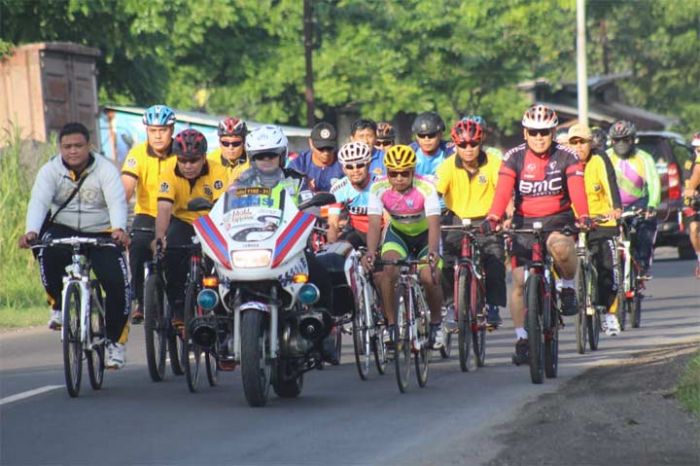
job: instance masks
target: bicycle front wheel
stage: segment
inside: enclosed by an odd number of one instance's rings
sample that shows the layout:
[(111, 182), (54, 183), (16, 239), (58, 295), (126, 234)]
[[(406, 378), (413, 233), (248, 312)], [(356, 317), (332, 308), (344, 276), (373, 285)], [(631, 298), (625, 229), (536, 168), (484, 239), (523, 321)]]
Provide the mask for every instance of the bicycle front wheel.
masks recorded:
[(544, 377), (544, 359), (542, 314), (543, 312), (543, 284), (542, 277), (538, 275), (530, 275), (527, 280), (525, 287), (526, 320), (529, 348), (529, 358), (530, 372), (532, 383), (537, 384), (542, 384)]
[(485, 348), (486, 344), (485, 340), (486, 332), (486, 306), (484, 294), (484, 289), (477, 277), (471, 274), (470, 287), (470, 321), (472, 336), (473, 349), (476, 363), (474, 369), (485, 366)]
[(471, 281), (471, 275), (466, 268), (461, 268), (458, 275), (457, 284), (457, 288), (454, 294), (454, 299), (458, 314), (458, 343), (460, 366), (461, 370), (465, 372), (475, 369), (475, 364), (471, 357), (472, 335), (473, 337), (468, 289), (468, 285)]
[(67, 391), (71, 397), (75, 397), (79, 396), (82, 373), (82, 352), (80, 311), (81, 303), (81, 288), (77, 282), (69, 282), (64, 295), (62, 323), (62, 345), (64, 365), (64, 372)]
[(409, 381), (411, 362), (411, 346), (409, 322), (409, 307), (412, 305), (407, 288), (403, 284), (399, 284), (396, 291), (397, 307), (396, 312), (397, 340), (394, 344), (394, 359), (396, 370), (397, 383), (401, 393), (405, 393), (408, 387)]
[(414, 350), (414, 358), (418, 385), (422, 388), (426, 386), (428, 379), (428, 375), (430, 356), (431, 350), (428, 345), (429, 340), (430, 314), (429, 310), (424, 306), (425, 302), (424, 300), (419, 301), (419, 297), (415, 295), (422, 292), (422, 287), (416, 287), (413, 291), (413, 302), (416, 303), (422, 302), (419, 309), (417, 305), (413, 307), (415, 314), (414, 316), (416, 324), (416, 347)]
[(146, 350), (147, 365), (151, 379), (155, 382), (162, 381), (165, 376), (166, 358), (168, 338), (168, 324), (165, 320), (164, 315), (164, 287), (161, 278), (156, 274), (150, 274), (147, 279), (144, 286), (144, 327)]
[(181, 363), (184, 370), (188, 387), (191, 392), (196, 392), (198, 388), (200, 363), (202, 358), (202, 351), (201, 347), (193, 342), (190, 334), (189, 325), (191, 321), (197, 314), (197, 308), (196, 297), (198, 290), (197, 283), (191, 282), (186, 286), (184, 309), (184, 335), (182, 349)]
[(587, 286), (586, 267), (580, 259), (579, 261), (578, 270), (575, 277), (576, 283), (576, 290), (578, 306), (578, 311), (575, 322), (577, 348), (578, 354), (584, 354), (586, 350), (587, 336), (587, 311), (588, 299)]
[(105, 362), (105, 349), (106, 337), (104, 309), (104, 299), (100, 285), (96, 280), (92, 280), (92, 287), (94, 291), (93, 299), (98, 302), (91, 302), (90, 311), (90, 332), (91, 350), (86, 352), (89, 379), (92, 390), (99, 390), (102, 386), (104, 378)]
[(359, 375), (362, 380), (367, 380), (372, 356), (370, 336), (371, 317), (370, 313), (369, 292), (363, 289), (360, 293), (359, 299), (356, 300), (357, 306), (355, 310), (353, 321), (353, 340), (355, 359)]

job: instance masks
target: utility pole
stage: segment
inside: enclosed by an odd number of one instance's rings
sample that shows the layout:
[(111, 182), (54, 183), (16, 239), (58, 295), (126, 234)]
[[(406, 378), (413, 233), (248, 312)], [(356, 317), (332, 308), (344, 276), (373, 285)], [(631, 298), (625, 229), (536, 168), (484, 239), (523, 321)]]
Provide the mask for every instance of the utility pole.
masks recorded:
[(585, 8), (585, 0), (577, 0), (577, 83), (578, 105), (578, 117), (580, 123), (588, 126), (588, 96), (587, 75), (586, 52)]
[(315, 119), (314, 115), (315, 111), (313, 80), (313, 74), (312, 53), (314, 44), (313, 37), (313, 15), (312, 0), (304, 0), (303, 5), (304, 38), (305, 58), (305, 97), (307, 109), (307, 126), (312, 127), (315, 123)]

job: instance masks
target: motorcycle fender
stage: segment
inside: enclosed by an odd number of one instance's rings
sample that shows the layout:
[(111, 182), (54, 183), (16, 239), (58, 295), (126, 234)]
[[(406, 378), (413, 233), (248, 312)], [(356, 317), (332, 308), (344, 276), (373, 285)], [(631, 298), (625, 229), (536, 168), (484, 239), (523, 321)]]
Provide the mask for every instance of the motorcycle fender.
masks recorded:
[(243, 303), (239, 306), (238, 311), (241, 312), (249, 310), (255, 310), (267, 313), (270, 313), (270, 310), (267, 304), (261, 302), (253, 301), (250, 301)]

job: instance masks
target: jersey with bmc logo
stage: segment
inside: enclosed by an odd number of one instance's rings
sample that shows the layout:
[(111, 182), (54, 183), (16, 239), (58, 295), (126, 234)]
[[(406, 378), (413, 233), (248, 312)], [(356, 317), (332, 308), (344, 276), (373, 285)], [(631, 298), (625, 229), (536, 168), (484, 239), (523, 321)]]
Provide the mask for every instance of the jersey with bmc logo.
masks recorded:
[(567, 181), (570, 176), (577, 176), (582, 178), (584, 174), (582, 164), (574, 151), (560, 145), (555, 145), (547, 155), (539, 156), (527, 149), (525, 143), (512, 149), (505, 154), (499, 174), (500, 177), (511, 178), (515, 180), (515, 211), (517, 215), (528, 217), (543, 217), (569, 211), (571, 207), (571, 198), (569, 194)]
[(351, 226), (360, 232), (367, 233), (368, 229), (368, 221), (367, 212), (370, 189), (372, 182), (378, 178), (374, 176), (362, 191), (356, 189), (346, 176), (332, 186), (330, 192), (335, 196), (337, 203), (333, 204), (329, 208), (329, 215), (339, 215), (344, 208), (349, 212)]
[(371, 185), (368, 204), (368, 215), (381, 215), (385, 209), (391, 217), (390, 223), (393, 228), (400, 232), (411, 236), (415, 236), (422, 233), (428, 229), (427, 216), (440, 216), (441, 211), (437, 192), (433, 184), (421, 177), (416, 175), (413, 181), (413, 187), (402, 193), (393, 190), (387, 177), (382, 178)]

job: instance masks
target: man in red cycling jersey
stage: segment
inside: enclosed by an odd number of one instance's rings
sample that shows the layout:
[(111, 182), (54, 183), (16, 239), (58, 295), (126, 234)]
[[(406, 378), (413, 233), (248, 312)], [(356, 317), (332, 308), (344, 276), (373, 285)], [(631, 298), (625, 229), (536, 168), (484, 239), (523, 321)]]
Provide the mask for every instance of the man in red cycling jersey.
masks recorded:
[[(575, 315), (577, 310), (574, 280), (577, 268), (577, 259), (574, 240), (560, 232), (567, 226), (574, 227), (575, 219), (573, 208), (578, 215), (579, 223), (588, 228), (591, 223), (588, 212), (582, 165), (575, 151), (553, 142), (553, 132), (558, 124), (557, 114), (551, 109), (542, 105), (536, 105), (526, 111), (522, 120), (525, 143), (511, 149), (505, 154), (499, 174), (494, 201), (483, 226), (486, 233), (496, 230), (509, 202), (513, 196), (515, 209), (512, 223), (514, 228), (532, 228), (535, 221), (541, 222), (547, 235), (547, 249), (553, 260), (559, 278), (557, 282), (561, 312), (565, 315)], [(528, 362), (528, 336), (524, 327), (525, 311), (523, 295), (524, 287), (524, 267), (531, 258), (534, 235), (514, 235), (511, 252), (513, 284), (510, 303), (511, 314), (517, 337), (516, 348), (512, 361), (517, 365)]]

